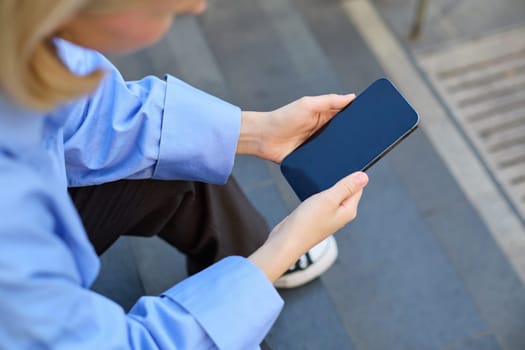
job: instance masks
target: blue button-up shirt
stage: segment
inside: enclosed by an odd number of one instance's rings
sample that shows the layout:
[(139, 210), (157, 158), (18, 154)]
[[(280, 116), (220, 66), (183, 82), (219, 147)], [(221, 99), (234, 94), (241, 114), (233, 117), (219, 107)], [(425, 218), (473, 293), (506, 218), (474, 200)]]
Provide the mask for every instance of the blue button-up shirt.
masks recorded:
[(282, 308), (282, 300), (262, 272), (248, 260), (240, 257), (229, 257), (176, 285), (159, 297), (142, 297), (127, 315), (118, 304), (88, 289), (99, 271), (99, 261), (87, 237), (80, 219), (67, 193), (67, 185), (79, 186), (97, 184), (124, 178), (186, 179), (223, 184), (231, 172), (240, 126), (240, 109), (206, 94), (170, 76), (163, 80), (151, 77), (135, 82), (125, 82), (113, 65), (98, 53), (79, 48), (63, 41), (56, 41), (60, 56), (73, 71), (83, 75), (98, 67), (108, 72), (99, 88), (91, 95), (66, 104), (48, 113), (31, 111), (14, 104), (0, 91), (0, 349), (7, 349), (202, 349), (217, 348), (230, 350), (257, 348)]

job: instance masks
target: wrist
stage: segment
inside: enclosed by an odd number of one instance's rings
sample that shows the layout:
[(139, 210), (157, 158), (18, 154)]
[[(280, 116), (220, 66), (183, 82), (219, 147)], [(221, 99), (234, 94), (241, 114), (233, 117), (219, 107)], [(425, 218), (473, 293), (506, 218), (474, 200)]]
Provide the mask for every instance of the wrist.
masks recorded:
[(273, 283), (286, 272), (288, 268), (294, 264), (297, 260), (308, 249), (302, 246), (302, 242), (297, 241), (298, 236), (287, 230), (279, 230), (279, 232), (272, 232), (267, 241), (248, 258), (263, 271), (269, 280)]
[(260, 147), (260, 131), (259, 127), (258, 122), (260, 118), (259, 112), (243, 111), (241, 117), (241, 121), (240, 132), (236, 152), (238, 154), (258, 155)]

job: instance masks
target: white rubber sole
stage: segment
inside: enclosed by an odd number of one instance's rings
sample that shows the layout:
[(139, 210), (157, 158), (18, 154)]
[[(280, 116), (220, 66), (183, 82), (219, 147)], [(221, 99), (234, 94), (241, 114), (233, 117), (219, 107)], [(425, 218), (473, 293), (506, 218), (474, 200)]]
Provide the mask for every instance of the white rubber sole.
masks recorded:
[(327, 240), (327, 245), (324, 253), (320, 259), (304, 270), (291, 273), (287, 275), (284, 275), (273, 284), (277, 288), (284, 289), (295, 288), (305, 284), (320, 276), (323, 273), (334, 263), (338, 255), (338, 250), (336, 241), (334, 237), (330, 236)]

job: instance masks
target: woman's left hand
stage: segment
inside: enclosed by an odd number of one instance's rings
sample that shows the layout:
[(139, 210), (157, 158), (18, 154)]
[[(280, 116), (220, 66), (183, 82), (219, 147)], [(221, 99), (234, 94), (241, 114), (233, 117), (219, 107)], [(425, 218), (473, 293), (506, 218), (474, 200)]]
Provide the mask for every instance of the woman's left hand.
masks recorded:
[(237, 153), (254, 155), (264, 159), (279, 163), (291, 152), (299, 146), (355, 98), (354, 94), (345, 95), (330, 94), (311, 97), (304, 97), (271, 112), (242, 112), (241, 131), (237, 148)]

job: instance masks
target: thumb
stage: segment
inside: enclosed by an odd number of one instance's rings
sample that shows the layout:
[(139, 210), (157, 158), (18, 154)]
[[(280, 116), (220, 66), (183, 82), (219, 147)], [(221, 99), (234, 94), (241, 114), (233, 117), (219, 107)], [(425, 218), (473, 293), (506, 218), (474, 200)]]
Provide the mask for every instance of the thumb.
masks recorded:
[(332, 188), (335, 193), (334, 195), (337, 200), (338, 207), (334, 218), (339, 228), (347, 224), (348, 222), (353, 220), (357, 215), (357, 208), (363, 192), (363, 188), (368, 184), (368, 176), (362, 172), (356, 172), (344, 178), (334, 185)]
[(335, 185), (330, 188), (332, 194), (339, 204), (344, 202), (356, 194), (367, 185), (368, 181), (368, 177), (366, 173), (362, 172), (355, 172), (338, 181)]
[(356, 95), (353, 93), (349, 94), (343, 95), (336, 94), (333, 94), (327, 95), (328, 99), (329, 109), (332, 110), (340, 110), (348, 105), (350, 102), (356, 98)]

